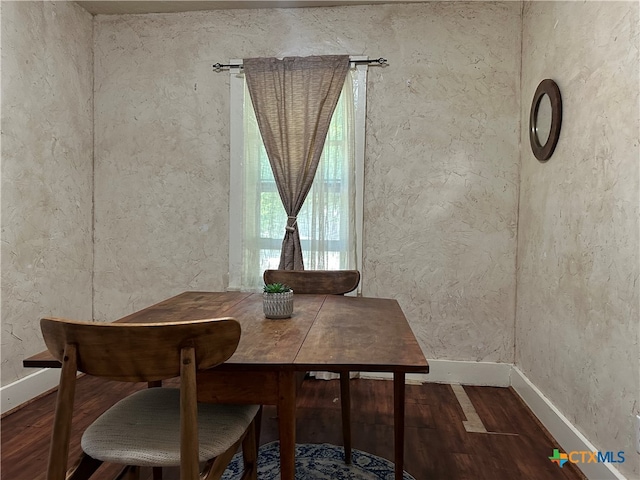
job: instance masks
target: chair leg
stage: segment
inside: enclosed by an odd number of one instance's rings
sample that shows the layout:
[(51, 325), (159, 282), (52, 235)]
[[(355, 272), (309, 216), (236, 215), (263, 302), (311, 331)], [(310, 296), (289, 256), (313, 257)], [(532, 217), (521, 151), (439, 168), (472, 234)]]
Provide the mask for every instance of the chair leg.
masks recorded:
[(162, 467), (153, 467), (152, 470), (152, 479), (155, 480), (162, 480), (163, 476)]
[(80, 480), (89, 479), (94, 472), (98, 469), (103, 462), (100, 460), (95, 459), (83, 452), (76, 463), (67, 473), (66, 480)]
[(258, 449), (260, 445), (261, 424), (262, 422), (263, 407), (261, 404), (257, 413), (254, 419), (255, 427), (255, 439), (256, 448)]
[(256, 418), (254, 418), (249, 427), (242, 442), (242, 449), (244, 464), (244, 472), (241, 478), (243, 480), (257, 480), (257, 447), (256, 440), (257, 436), (256, 431)]
[(140, 466), (135, 466), (127, 465), (123, 469), (115, 479), (116, 480), (140, 480)]
[(350, 400), (350, 376), (349, 372), (340, 372), (340, 390), (341, 402), (342, 422), (343, 438), (345, 463), (350, 464), (351, 462), (351, 443)]
[(237, 442), (226, 451), (221, 454), (213, 460), (208, 461), (201, 473), (200, 478), (204, 480), (219, 480), (226, 469), (226, 468), (237, 451), (243, 440), (241, 437)]

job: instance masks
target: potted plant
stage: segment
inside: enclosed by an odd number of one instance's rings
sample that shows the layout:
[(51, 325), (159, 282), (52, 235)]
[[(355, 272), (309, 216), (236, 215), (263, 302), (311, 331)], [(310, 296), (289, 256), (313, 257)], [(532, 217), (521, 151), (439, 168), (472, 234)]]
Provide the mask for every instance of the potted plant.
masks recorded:
[(293, 308), (293, 290), (288, 286), (281, 283), (273, 283), (269, 284), (265, 284), (263, 290), (263, 309), (265, 317), (272, 319), (288, 318), (292, 316)]

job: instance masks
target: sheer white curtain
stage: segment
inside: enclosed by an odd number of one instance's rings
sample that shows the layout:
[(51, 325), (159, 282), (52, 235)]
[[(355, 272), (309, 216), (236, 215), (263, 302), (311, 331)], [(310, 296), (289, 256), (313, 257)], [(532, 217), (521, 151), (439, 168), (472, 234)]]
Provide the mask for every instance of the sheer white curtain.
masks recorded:
[[(358, 93), (357, 73), (354, 69), (348, 74), (329, 129), (313, 185), (297, 218), (306, 269), (358, 269), (356, 260), (355, 165), (355, 121), (354, 106)], [(242, 244), (242, 262), (240, 289), (247, 291), (260, 291), (263, 285), (262, 274), (264, 270), (278, 268), (282, 240), (287, 220), (287, 215), (280, 200), (245, 82), (244, 102), (244, 156), (242, 186), (243, 195)]]

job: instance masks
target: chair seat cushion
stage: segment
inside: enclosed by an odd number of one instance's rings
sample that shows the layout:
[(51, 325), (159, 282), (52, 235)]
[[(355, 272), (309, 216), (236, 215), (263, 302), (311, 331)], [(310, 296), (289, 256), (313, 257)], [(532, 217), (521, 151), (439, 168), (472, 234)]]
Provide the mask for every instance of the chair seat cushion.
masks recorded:
[[(135, 393), (115, 404), (87, 428), (82, 436), (81, 445), (84, 452), (95, 459), (122, 464), (142, 466), (178, 466), (180, 462), (180, 390), (175, 388), (150, 388)], [(231, 447), (244, 433), (256, 414), (259, 407), (254, 405), (225, 405), (198, 403), (198, 421), (199, 457), (201, 462), (214, 458)]]

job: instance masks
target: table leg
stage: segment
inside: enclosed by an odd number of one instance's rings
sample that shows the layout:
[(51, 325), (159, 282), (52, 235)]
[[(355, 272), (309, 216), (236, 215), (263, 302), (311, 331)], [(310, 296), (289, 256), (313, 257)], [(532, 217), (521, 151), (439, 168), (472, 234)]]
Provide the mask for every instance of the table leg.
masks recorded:
[(351, 428), (350, 405), (350, 372), (346, 371), (347, 372), (342, 371), (340, 374), (340, 394), (341, 402), (342, 424), (344, 449), (345, 463), (350, 464), (352, 460), (351, 441)]
[(395, 480), (402, 480), (403, 476), (404, 444), (404, 422), (405, 400), (405, 372), (394, 372), (394, 428)]
[(278, 381), (279, 385), (279, 395), (277, 408), (278, 412), (279, 435), (280, 445), (280, 458), (281, 480), (294, 480), (295, 476), (295, 430), (296, 426), (295, 417), (296, 391), (294, 372), (280, 372)]

